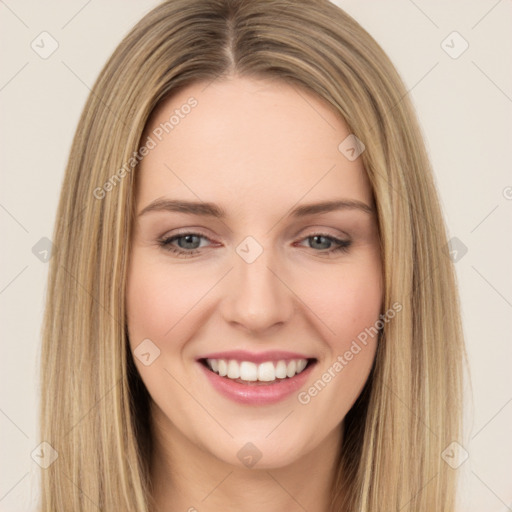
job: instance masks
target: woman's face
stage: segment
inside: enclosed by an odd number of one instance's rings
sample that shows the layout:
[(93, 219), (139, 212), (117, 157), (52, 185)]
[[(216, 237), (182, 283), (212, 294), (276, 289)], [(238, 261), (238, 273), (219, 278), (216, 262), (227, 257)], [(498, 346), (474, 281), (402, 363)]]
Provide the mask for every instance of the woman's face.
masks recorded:
[[(193, 84), (162, 104), (151, 120), (142, 142), (146, 147), (139, 171), (135, 221), (127, 287), (127, 317), (130, 342), (137, 368), (152, 398), (152, 415), (159, 435), (231, 464), (272, 468), (288, 465), (321, 446), (335, 446), (339, 439), (341, 422), (362, 390), (374, 360), (377, 336), (362, 335), (378, 321), (382, 303), (382, 284), (378, 229), (370, 185), (346, 124), (317, 97), (280, 82), (233, 78), (206, 84)], [(333, 202), (341, 202), (337, 207), (313, 206)]]

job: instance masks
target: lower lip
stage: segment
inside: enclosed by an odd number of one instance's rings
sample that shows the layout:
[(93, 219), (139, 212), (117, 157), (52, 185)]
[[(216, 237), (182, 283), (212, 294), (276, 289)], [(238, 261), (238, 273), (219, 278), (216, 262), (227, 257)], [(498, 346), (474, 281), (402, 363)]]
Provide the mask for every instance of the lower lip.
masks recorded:
[(251, 405), (263, 405), (276, 403), (285, 399), (301, 388), (304, 384), (313, 368), (315, 363), (309, 365), (305, 370), (291, 378), (262, 383), (257, 381), (246, 384), (240, 383), (226, 377), (222, 377), (207, 368), (200, 362), (198, 363), (214, 388), (222, 395), (236, 402)]

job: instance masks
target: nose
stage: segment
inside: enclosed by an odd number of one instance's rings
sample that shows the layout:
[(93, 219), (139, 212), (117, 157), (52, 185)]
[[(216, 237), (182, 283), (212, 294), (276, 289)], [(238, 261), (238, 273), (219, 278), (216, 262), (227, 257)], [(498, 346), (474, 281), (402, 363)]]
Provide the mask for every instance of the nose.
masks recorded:
[(279, 266), (269, 250), (265, 249), (255, 261), (249, 263), (235, 253), (234, 258), (234, 268), (224, 283), (225, 291), (221, 307), (221, 313), (225, 321), (248, 332), (263, 334), (275, 327), (285, 325), (293, 315), (294, 307), (294, 294), (290, 289), (284, 272), (279, 270)]

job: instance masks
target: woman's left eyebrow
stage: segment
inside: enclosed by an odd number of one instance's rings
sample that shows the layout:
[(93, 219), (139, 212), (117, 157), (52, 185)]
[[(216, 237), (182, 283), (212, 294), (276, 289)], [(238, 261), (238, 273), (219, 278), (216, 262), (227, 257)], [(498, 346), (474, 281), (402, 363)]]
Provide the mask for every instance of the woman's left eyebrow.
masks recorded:
[(341, 199), (339, 200), (334, 200), (301, 205), (293, 209), (288, 215), (294, 217), (300, 217), (314, 214), (323, 213), (340, 210), (358, 210), (371, 215), (374, 211), (373, 208), (360, 200), (350, 199)]
[[(152, 202), (144, 208), (138, 214), (139, 217), (153, 211), (166, 211), (212, 217), (222, 219), (227, 217), (225, 210), (215, 203), (191, 201), (180, 200), (165, 198), (160, 198)], [(300, 205), (292, 209), (287, 215), (289, 217), (299, 217), (339, 210), (357, 210), (371, 215), (375, 211), (372, 207), (361, 201), (353, 199), (340, 199), (334, 200)]]

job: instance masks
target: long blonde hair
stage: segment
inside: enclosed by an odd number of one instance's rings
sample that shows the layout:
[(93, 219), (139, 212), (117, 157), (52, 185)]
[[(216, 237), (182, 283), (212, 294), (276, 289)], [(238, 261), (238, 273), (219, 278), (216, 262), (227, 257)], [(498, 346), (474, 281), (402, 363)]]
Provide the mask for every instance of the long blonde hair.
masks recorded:
[(50, 443), (60, 456), (42, 474), (42, 511), (151, 511), (149, 396), (134, 366), (127, 339), (125, 316), (125, 280), (129, 255), (137, 167), (125, 163), (134, 162), (150, 113), (169, 95), (193, 82), (208, 82), (229, 75), (278, 79), (315, 93), (338, 113), (367, 148), (361, 155), (372, 186), (378, 214), (385, 288), (384, 311), (399, 301), (403, 311), (383, 328), (372, 373), (362, 394), (345, 419), (343, 445), (336, 474), (333, 479), (331, 511), (378, 511), (453, 512), (456, 492), (456, 472), (443, 461), (441, 453), (452, 441), (460, 439), (462, 380), (464, 349), (454, 269), (446, 248), (446, 232), (431, 169), (414, 113), (401, 79), (382, 49), (359, 24), (334, 4), (318, 0), (168, 0), (153, 9), (125, 37), (103, 69), (90, 94), (77, 127), (62, 188), (53, 241), (56, 247), (50, 268), (41, 357), (41, 440)]

